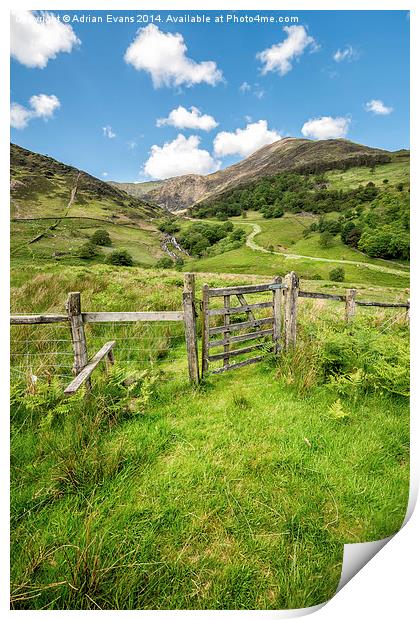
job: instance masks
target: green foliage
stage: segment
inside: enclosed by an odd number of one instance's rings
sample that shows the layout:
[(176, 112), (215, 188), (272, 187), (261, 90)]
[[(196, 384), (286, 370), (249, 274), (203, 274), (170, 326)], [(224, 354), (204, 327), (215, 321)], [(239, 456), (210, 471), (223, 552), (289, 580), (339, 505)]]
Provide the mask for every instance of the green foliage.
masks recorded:
[(106, 261), (108, 263), (117, 266), (132, 266), (134, 263), (133, 259), (130, 253), (126, 250), (115, 250), (108, 255)]
[(166, 256), (164, 256), (157, 261), (156, 266), (157, 268), (168, 269), (173, 269), (174, 267), (174, 262), (170, 257)]
[(102, 229), (97, 229), (93, 234), (91, 237), (91, 243), (95, 245), (102, 246), (111, 246), (112, 244), (111, 239), (109, 234), (106, 230)]
[(384, 226), (365, 230), (361, 236), (358, 245), (361, 250), (371, 257), (390, 258), (397, 258), (408, 259), (410, 255), (410, 237), (409, 232), (396, 227), (392, 225), (386, 225)]
[(222, 224), (210, 224), (202, 222), (193, 224), (179, 234), (177, 238), (179, 242), (188, 252), (194, 256), (215, 255), (241, 246), (247, 234), (241, 229), (234, 230), (233, 222), (227, 221)]
[(331, 280), (337, 282), (343, 282), (345, 278), (345, 273), (344, 268), (340, 267), (339, 267), (332, 269), (329, 274), (330, 281)]
[(175, 233), (179, 232), (180, 228), (179, 224), (176, 219), (170, 218), (166, 218), (158, 223), (157, 227), (160, 231), (170, 235), (174, 235)]
[(334, 244), (334, 237), (332, 233), (327, 230), (324, 230), (320, 235), (319, 239), (319, 243), (320, 247), (325, 248), (329, 248), (333, 246)]
[(78, 256), (83, 259), (88, 259), (93, 258), (99, 254), (98, 250), (96, 246), (96, 245), (91, 242), (86, 242), (88, 243), (83, 244), (79, 250), (78, 252)]

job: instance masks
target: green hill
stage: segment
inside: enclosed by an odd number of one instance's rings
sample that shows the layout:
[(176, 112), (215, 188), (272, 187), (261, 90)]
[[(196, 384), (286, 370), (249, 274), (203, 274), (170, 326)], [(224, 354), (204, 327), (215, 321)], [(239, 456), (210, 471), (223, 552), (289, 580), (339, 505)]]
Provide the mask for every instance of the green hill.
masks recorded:
[(81, 247), (88, 242), (93, 232), (99, 228), (105, 229), (109, 234), (113, 245), (100, 249), (100, 256), (105, 257), (108, 251), (126, 248), (140, 264), (151, 265), (162, 255), (160, 247), (160, 234), (152, 221), (161, 215), (161, 208), (130, 195), (86, 173), (47, 156), (32, 152), (12, 143), (11, 148), (11, 241), (12, 257), (22, 260), (38, 258), (43, 260), (50, 259), (74, 263), (78, 262)]

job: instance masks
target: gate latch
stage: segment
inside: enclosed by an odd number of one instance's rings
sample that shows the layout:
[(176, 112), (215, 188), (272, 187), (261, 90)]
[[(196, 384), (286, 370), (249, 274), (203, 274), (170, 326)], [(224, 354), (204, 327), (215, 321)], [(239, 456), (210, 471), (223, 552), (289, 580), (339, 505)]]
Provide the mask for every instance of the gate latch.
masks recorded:
[(270, 290), (286, 289), (288, 288), (287, 285), (280, 283), (273, 283), (275, 284), (270, 284), (269, 287)]

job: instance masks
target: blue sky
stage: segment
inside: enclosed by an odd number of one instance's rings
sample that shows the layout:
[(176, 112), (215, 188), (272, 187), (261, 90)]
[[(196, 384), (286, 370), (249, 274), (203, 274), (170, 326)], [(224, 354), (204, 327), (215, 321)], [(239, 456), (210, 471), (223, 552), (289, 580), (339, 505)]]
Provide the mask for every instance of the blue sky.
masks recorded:
[[(11, 91), (12, 111), (11, 140), (26, 148), (49, 155), (104, 179), (124, 181), (150, 180), (189, 172), (206, 173), (231, 165), (265, 143), (287, 136), (312, 138), (345, 137), (356, 142), (392, 150), (409, 147), (409, 19), (406, 11), (266, 11), (258, 14), (275, 17), (275, 23), (226, 23), (227, 14), (256, 16), (257, 12), (188, 12), (211, 17), (211, 23), (191, 24), (167, 22), (168, 15), (183, 16), (186, 12), (149, 11), (149, 23), (106, 23), (106, 14), (137, 18), (132, 11), (94, 12), (58, 11), (59, 23), (44, 14), (45, 22), (35, 22), (34, 15), (20, 15), (12, 25)], [(103, 23), (80, 23), (72, 20), (75, 15), (102, 16)], [(278, 23), (278, 16), (298, 16), (298, 22)], [(223, 15), (225, 23), (214, 23), (216, 15)], [(162, 20), (151, 23), (151, 15), (160, 15)], [(63, 15), (70, 15), (71, 22), (65, 24)]]

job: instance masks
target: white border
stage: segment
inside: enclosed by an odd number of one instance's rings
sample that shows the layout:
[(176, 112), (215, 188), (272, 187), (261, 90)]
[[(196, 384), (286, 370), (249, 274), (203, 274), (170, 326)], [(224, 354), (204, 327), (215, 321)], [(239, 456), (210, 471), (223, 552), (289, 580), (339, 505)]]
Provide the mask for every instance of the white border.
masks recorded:
[[(420, 547), (420, 512), (418, 508), (402, 530), (326, 606), (316, 612), (319, 620), (352, 620), (356, 617), (408, 620), (419, 615), (417, 575), (419, 571), (418, 551)], [(9, 188), (8, 166), (9, 156), (9, 91), (7, 87), (9, 75), (9, 8), (18, 9), (121, 10), (158, 9), (187, 10), (256, 9), (255, 0), (201, 1), (133, 1), (63, 0), (30, 2), (25, 0), (17, 0), (0, 4), (0, 54), (2, 85), (0, 92), (1, 165), (0, 169), (1, 207), (0, 246), (2, 253), (2, 281), (0, 336), (2, 342), (8, 342), (8, 293), (9, 269), (8, 256), (9, 234), (8, 200)], [(283, 10), (288, 12), (302, 10), (411, 10), (411, 110), (418, 108), (419, 38), (418, 11), (414, 0), (399, 2), (391, 0), (358, 0), (337, 2), (332, 0), (275, 2), (266, 0), (257, 4), (260, 10)], [(8, 351), (3, 350), (4, 362), (0, 376), (0, 386), (2, 422), (5, 426), (1, 435), (1, 470), (3, 477), (3, 498), (8, 492), (8, 480), (6, 473), (9, 467), (9, 444), (7, 428), (8, 396)], [(413, 381), (411, 429), (411, 504), (417, 494), (420, 467), (419, 428), (418, 415), (415, 408), (419, 389)], [(9, 543), (7, 499), (2, 505), (1, 515), (2, 555), (0, 586), (0, 609), (8, 614), (8, 558), (6, 553)], [(286, 616), (281, 612), (248, 611), (242, 612), (200, 612), (170, 611), (138, 612), (90, 612), (104, 615), (134, 613), (146, 618), (158, 615), (163, 618), (182, 615), (191, 616), (198, 613), (213, 617), (222, 614), (233, 616), (241, 614)], [(417, 315), (418, 298), (416, 286), (412, 286), (411, 298), (412, 312), (412, 373), (414, 377), (419, 369), (417, 352), (420, 342)], [(416, 176), (412, 175), (412, 208), (413, 240), (419, 233), (419, 191)], [(412, 170), (420, 170), (417, 152), (418, 120), (412, 115), (411, 136)], [(418, 261), (418, 242), (412, 250), (414, 280)], [(48, 612), (50, 617), (61, 614), (86, 612)], [(25, 615), (42, 612), (15, 612), (12, 616)]]

